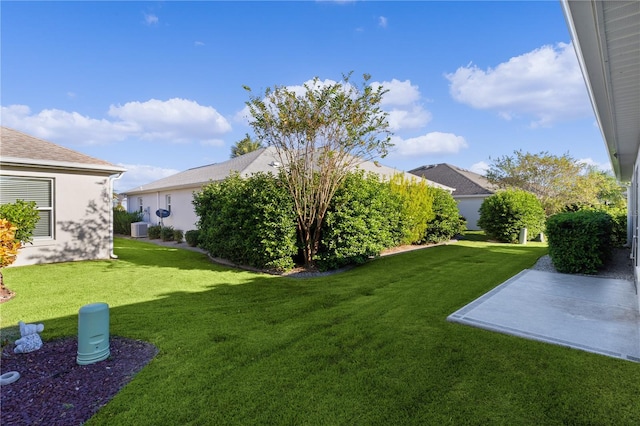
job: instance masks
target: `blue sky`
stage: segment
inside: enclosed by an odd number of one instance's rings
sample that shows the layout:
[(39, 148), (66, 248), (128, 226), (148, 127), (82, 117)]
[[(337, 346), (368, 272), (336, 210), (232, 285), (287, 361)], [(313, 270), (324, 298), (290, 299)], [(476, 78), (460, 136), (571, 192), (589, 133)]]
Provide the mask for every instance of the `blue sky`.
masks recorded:
[(129, 169), (115, 187), (120, 192), (186, 169), (227, 160), (233, 144), (252, 131), (243, 112), (248, 96), (242, 85), (250, 86), (256, 94), (273, 85), (297, 87), (316, 77), (336, 81), (351, 70), (357, 83), (365, 72), (389, 91), (382, 102), (393, 130), (395, 148), (381, 163), (403, 170), (445, 162), (481, 173), (492, 160), (520, 149), (533, 153), (545, 151), (558, 155), (569, 153), (573, 158), (608, 168), (609, 160), (595, 120), (559, 1), (510, 2), (458, 1), (409, 2), (355, 1), (239, 2), (1, 2), (1, 90), (2, 124)]

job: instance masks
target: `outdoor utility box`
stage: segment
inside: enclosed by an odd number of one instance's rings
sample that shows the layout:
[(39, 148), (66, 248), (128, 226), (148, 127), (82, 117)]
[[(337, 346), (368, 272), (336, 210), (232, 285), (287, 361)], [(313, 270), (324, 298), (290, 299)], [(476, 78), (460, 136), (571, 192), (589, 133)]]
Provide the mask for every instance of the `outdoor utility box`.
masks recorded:
[(82, 365), (90, 364), (104, 360), (110, 355), (109, 336), (109, 306), (105, 303), (93, 303), (81, 307), (79, 311), (78, 324), (78, 339), (77, 364)]
[(131, 223), (131, 236), (134, 238), (138, 238), (147, 237), (148, 233), (148, 224), (144, 222), (133, 222), (135, 223)]

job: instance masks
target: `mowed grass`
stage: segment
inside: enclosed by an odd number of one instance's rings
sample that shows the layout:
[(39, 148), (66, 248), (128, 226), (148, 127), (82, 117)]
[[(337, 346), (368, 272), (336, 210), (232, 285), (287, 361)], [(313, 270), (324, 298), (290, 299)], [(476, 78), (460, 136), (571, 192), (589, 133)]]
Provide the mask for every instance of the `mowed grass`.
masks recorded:
[(161, 351), (88, 425), (155, 425), (292, 424), (301, 425), (548, 424), (639, 424), (640, 368), (638, 364), (446, 322), (446, 316), (532, 264), (547, 251), (542, 244), (513, 245), (489, 243), (475, 239), (381, 258), (347, 272), (310, 279), (275, 277), (216, 266), (199, 253), (124, 239), (116, 239), (117, 260), (35, 266), (6, 269), (5, 281), (18, 297), (0, 306), (4, 334), (20, 320), (45, 323), (44, 339), (76, 335), (78, 309), (86, 303), (103, 302), (110, 304), (110, 334), (153, 342)]

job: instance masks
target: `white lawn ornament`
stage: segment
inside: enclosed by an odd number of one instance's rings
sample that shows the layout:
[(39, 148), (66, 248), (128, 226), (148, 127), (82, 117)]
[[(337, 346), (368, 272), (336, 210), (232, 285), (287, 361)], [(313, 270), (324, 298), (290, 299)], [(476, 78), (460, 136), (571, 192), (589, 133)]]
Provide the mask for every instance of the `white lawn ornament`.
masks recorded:
[(44, 330), (44, 324), (26, 324), (21, 321), (19, 323), (21, 338), (15, 341), (15, 346), (14, 353), (28, 353), (40, 349), (43, 343), (39, 334), (37, 334)]

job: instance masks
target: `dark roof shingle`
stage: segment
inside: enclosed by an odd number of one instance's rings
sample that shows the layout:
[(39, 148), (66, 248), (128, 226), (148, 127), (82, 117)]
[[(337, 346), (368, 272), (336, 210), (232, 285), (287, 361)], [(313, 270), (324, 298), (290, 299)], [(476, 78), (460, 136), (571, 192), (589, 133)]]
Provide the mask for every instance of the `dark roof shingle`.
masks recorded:
[(455, 188), (452, 196), (479, 195), (490, 195), (494, 193), (496, 189), (484, 176), (446, 163), (421, 166), (408, 172), (429, 180), (448, 186)]
[(85, 168), (90, 168), (97, 165), (100, 170), (110, 169), (117, 171), (125, 170), (106, 161), (98, 159), (41, 139), (37, 138), (7, 127), (1, 127), (0, 157), (5, 161), (9, 159), (15, 160), (20, 163), (28, 164), (30, 160), (34, 160), (40, 163), (47, 162), (68, 164), (68, 163), (81, 165)]

